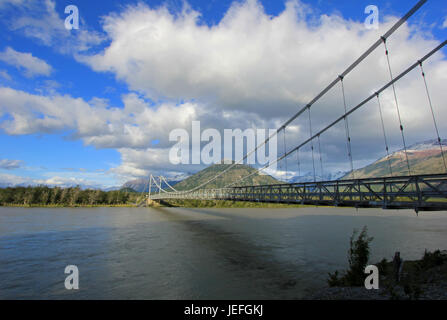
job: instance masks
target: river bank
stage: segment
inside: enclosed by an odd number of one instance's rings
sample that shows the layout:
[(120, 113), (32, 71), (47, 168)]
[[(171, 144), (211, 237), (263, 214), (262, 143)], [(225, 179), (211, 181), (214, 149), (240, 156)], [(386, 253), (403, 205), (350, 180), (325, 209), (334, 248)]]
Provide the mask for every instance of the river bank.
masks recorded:
[[(152, 208), (165, 207), (192, 208), (291, 208), (306, 207), (308, 206), (297, 204), (271, 203), (238, 201), (218, 200), (164, 200), (160, 202), (153, 201), (147, 206)], [(138, 207), (138, 205), (134, 203), (120, 204), (76, 204), (72, 205), (68, 204), (21, 204), (8, 203), (4, 204), (1, 204), (0, 207), (34, 208), (89, 208), (112, 207)]]
[(259, 202), (242, 201), (222, 200), (201, 200), (179, 199), (171, 199), (167, 200), (160, 201), (160, 206), (170, 207), (193, 208), (290, 208), (307, 207), (309, 206), (298, 204), (275, 203)]
[(376, 264), (379, 270), (379, 290), (372, 289), (368, 290), (364, 287), (360, 286), (329, 286), (309, 296), (309, 299), (316, 300), (447, 300), (447, 251), (437, 250), (433, 252), (426, 251), (421, 259), (410, 261), (403, 261), (402, 269), (400, 279), (398, 282), (394, 279), (393, 266), (393, 262), (389, 262), (385, 259)]
[(79, 204), (72, 205), (54, 204), (44, 204), (46, 205), (38, 204), (1, 204), (0, 207), (25, 208), (91, 208), (112, 207), (138, 207), (134, 204), (96, 204), (89, 205)]

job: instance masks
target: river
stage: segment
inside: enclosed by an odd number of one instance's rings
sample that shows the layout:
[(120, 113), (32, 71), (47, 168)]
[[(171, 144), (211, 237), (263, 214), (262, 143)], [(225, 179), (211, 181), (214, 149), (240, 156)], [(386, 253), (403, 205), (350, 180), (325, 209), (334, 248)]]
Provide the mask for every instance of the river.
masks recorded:
[[(385, 257), (391, 259), (395, 251), (400, 251), (403, 259), (419, 259), (425, 250), (447, 249), (447, 212), (420, 212), (418, 217), (412, 210), (392, 210), (314, 207), (270, 209), (266, 208), (233, 209), (139, 208), (0, 208), (0, 299), (300, 299), (325, 286), (328, 272), (346, 268), (349, 239), (354, 228), (359, 229), (366, 225), (370, 236), (374, 237), (371, 247), (371, 262), (376, 262)], [(79, 271), (79, 290), (67, 290), (64, 285), (66, 265), (76, 265)]]

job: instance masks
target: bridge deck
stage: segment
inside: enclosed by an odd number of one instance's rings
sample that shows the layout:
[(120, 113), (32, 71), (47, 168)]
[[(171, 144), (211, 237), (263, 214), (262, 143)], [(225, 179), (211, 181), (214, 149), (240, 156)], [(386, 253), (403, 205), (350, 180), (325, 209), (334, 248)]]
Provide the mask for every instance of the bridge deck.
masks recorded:
[(204, 189), (193, 191), (168, 192), (149, 196), (151, 200), (174, 199), (226, 200), (245, 201), (306, 204), (315, 205), (362, 207), (380, 207), (385, 209), (396, 208), (400, 209), (409, 208), (418, 210), (447, 210), (447, 174), (433, 174), (429, 175), (420, 175), (343, 180), (296, 183), (269, 185), (245, 186), (216, 189)]

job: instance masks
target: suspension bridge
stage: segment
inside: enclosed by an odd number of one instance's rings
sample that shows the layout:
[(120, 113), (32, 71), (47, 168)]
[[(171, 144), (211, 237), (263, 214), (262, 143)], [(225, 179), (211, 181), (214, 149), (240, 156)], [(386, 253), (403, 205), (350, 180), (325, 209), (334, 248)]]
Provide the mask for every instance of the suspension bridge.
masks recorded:
[[(389, 208), (423, 210), (447, 210), (447, 167), (442, 142), (438, 128), (438, 123), (424, 69), (424, 64), (447, 44), (447, 39), (415, 61), (400, 73), (395, 75), (392, 68), (387, 42), (391, 35), (397, 30), (429, 0), (421, 0), (412, 8), (345, 70), (308, 103), (304, 106), (258, 146), (208, 180), (193, 188), (180, 191), (171, 186), (164, 176), (155, 177), (150, 174), (146, 198), (142, 203), (172, 199), (229, 200), (263, 202), (291, 203), (313, 205)], [(420, 81), (424, 83), (427, 105), (431, 114), (433, 127), (439, 146), (444, 172), (437, 174), (413, 174), (408, 154), (407, 145), (395, 84), (417, 68), (420, 72)], [(388, 163), (389, 173), (386, 177), (356, 178), (354, 169), (349, 121), (350, 116), (371, 101), (376, 101), (381, 123), (384, 147)], [(349, 108), (346, 99), (344, 80), (369, 56), (380, 47), (383, 47), (389, 80), (356, 105)], [(329, 181), (317, 181), (315, 152), (319, 155), (320, 168), (323, 173), (323, 162), (321, 154), (320, 136), (339, 123), (345, 124), (347, 159), (350, 166), (349, 179)], [(281, 161), (285, 161), (285, 167), (287, 172), (287, 159), (295, 154), (300, 169), (300, 152), (305, 146), (310, 147), (312, 158), (313, 182), (286, 183), (265, 185), (244, 185), (244, 181), (251, 176), (265, 170), (270, 166)], [(284, 135), (284, 153), (263, 167), (220, 188), (212, 189), (205, 187), (225, 174), (235, 166), (242, 163), (251, 155), (281, 133)], [(407, 175), (398, 175), (393, 172), (390, 157), (390, 149), (382, 111), (381, 99), (383, 92), (388, 89), (392, 90), (396, 114), (398, 120), (403, 152)], [(337, 85), (340, 86), (344, 112), (327, 126), (316, 132), (312, 131), (312, 108), (317, 102)], [(286, 131), (293, 121), (303, 118), (308, 122), (309, 137), (288, 149), (286, 147)], [(318, 154), (315, 148), (315, 144), (318, 148)]]

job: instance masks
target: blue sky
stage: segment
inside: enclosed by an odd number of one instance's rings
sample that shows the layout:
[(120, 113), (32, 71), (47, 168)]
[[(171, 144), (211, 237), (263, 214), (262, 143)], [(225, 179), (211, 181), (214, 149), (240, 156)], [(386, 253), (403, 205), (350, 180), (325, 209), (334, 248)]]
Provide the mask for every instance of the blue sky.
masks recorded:
[[(126, 30), (116, 29), (114, 35), (104, 29), (105, 25), (113, 29), (115, 25), (132, 23), (131, 14), (139, 14), (131, 9), (141, 5), (156, 16), (164, 16), (157, 8), (166, 7), (174, 19), (185, 7), (185, 2), (176, 0), (166, 1), (48, 1), (5, 0), (0, 5), (0, 16), (3, 31), (0, 35), (0, 84), (9, 98), (0, 103), (0, 185), (44, 183), (62, 185), (77, 184), (105, 187), (120, 185), (127, 179), (143, 176), (151, 172), (170, 174), (189, 173), (193, 168), (168, 166), (163, 171), (163, 164), (153, 154), (168, 147), (166, 143), (168, 133), (159, 128), (159, 121), (170, 121), (169, 112), (210, 120), (207, 114), (217, 109), (235, 113), (235, 104), (251, 105), (250, 99), (231, 97), (231, 82), (226, 78), (207, 87), (206, 82), (197, 81), (197, 91), (192, 92), (182, 83), (196, 77), (157, 80), (143, 78), (135, 80), (113, 51), (114, 45), (126, 38)], [(378, 33), (386, 31), (384, 16), (401, 17), (415, 1), (369, 1), (357, 0), (303, 1), (298, 5), (313, 11), (305, 16), (306, 32), (312, 29), (312, 20), (322, 16), (341, 17), (341, 23), (361, 25), (366, 16), (363, 9), (371, 3), (378, 6), (381, 28)], [(415, 29), (409, 34), (420, 34), (423, 40), (402, 39), (415, 48), (415, 56), (408, 56), (409, 61), (425, 50), (425, 44), (442, 41), (447, 38), (447, 6), (444, 0), (431, 0), (410, 20)], [(198, 30), (202, 24), (212, 33), (231, 7), (235, 5), (233, 1), (191, 1), (189, 10), (201, 14), (192, 28)], [(124, 110), (126, 103), (129, 110), (143, 104), (150, 123), (144, 132), (144, 142), (139, 132), (132, 136), (132, 127), (139, 128), (143, 125), (132, 121), (129, 112), (125, 128), (121, 128), (118, 109)], [(273, 126), (292, 114), (294, 104), (311, 93), (290, 99), (280, 99), (284, 112), (275, 118), (266, 111), (255, 112), (260, 125)], [(63, 9), (68, 5), (77, 5), (80, 16), (80, 29), (65, 33), (61, 24), (67, 15)], [(266, 14), (276, 18), (286, 10), (286, 2), (266, 0), (258, 2)], [(148, 62), (130, 58), (127, 63), (152, 66), (178, 48), (175, 44), (158, 58), (155, 54)], [(82, 117), (93, 119), (85, 113), (93, 109), (96, 115), (110, 117), (97, 126), (93, 123), (84, 128)], [(56, 98), (60, 109), (68, 114), (61, 115), (49, 106)], [(338, 70), (342, 70), (352, 59), (336, 60)], [(353, 43), (353, 56), (365, 47)], [(30, 64), (23, 64), (24, 54), (33, 55)], [(25, 122), (20, 122), (14, 112), (18, 107)], [(114, 139), (117, 130), (124, 130), (123, 139)], [(163, 28), (163, 18), (154, 22), (155, 27)], [(33, 106), (40, 99), (44, 100), (40, 109)], [(181, 125), (187, 125), (190, 118), (178, 120)], [(237, 26), (236, 19), (229, 19), (232, 26)], [(86, 112), (80, 111), (78, 103), (84, 105)], [(304, 40), (303, 47), (314, 45)], [(367, 157), (361, 156), (358, 161), (368, 161)], [(232, 60), (242, 59), (243, 52)], [(108, 50), (111, 56), (100, 56)], [(210, 119), (211, 127), (218, 119)], [(363, 44), (372, 43), (368, 37)], [(129, 14), (118, 19), (125, 11)], [(123, 61), (129, 53), (123, 53)], [(174, 65), (179, 58), (172, 59)], [(247, 106), (249, 114), (254, 112)], [(185, 68), (180, 64), (175, 68)], [(205, 93), (211, 91), (210, 97)]]

